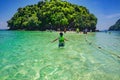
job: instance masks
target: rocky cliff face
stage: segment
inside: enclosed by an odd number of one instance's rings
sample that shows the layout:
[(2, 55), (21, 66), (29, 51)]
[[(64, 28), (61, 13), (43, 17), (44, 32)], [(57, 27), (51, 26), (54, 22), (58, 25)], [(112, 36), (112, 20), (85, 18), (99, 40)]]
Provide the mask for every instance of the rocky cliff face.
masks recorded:
[(120, 18), (116, 23), (109, 28), (109, 30), (111, 30), (120, 31)]

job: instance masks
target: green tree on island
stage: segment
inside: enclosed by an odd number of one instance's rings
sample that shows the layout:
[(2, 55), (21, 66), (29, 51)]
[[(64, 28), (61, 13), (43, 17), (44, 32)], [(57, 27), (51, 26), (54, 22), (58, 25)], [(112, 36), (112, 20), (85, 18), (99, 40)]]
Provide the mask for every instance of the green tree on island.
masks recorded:
[(11, 30), (19, 30), (17, 29), (26, 30), (43, 30), (41, 31), (48, 29), (52, 29), (57, 30), (59, 28), (79, 28), (81, 30), (88, 28), (89, 31), (90, 29), (95, 32), (97, 22), (97, 18), (96, 18), (93, 13), (92, 15), (89, 11), (89, 10), (82, 6), (77, 6), (79, 5), (72, 4), (66, 1), (58, 0), (45, 0), (38, 2), (38, 4), (30, 5), (29, 5), (23, 8), (19, 8), (17, 12), (14, 15), (8, 22), (8, 26), (10, 29)]

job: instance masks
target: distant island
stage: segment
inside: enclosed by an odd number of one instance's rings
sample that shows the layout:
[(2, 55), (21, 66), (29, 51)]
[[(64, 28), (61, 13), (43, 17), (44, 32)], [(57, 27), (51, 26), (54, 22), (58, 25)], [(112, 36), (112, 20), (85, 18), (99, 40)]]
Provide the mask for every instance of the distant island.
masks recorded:
[(120, 31), (120, 18), (116, 23), (109, 28), (109, 30)]
[(77, 4), (72, 4), (66, 1), (58, 0), (44, 0), (46, 1), (41, 1), (36, 4), (32, 5), (27, 5), (26, 7), (22, 8), (18, 8), (17, 12), (15, 13), (11, 19), (7, 21), (9, 29), (12, 30), (38, 30), (42, 31), (46, 30), (50, 30), (65, 29), (63, 28), (70, 29), (74, 29), (79, 28), (81, 31), (86, 28), (89, 30), (95, 31), (97, 22), (97, 18), (91, 13), (89, 11), (86, 7), (75, 5)]

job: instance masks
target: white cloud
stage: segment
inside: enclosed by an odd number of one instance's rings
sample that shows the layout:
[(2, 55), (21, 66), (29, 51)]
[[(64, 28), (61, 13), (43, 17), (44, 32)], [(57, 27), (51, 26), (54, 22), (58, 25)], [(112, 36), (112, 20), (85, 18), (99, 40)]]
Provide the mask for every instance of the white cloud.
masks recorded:
[(6, 22), (0, 21), (0, 29), (8, 29), (7, 24)]
[(115, 24), (118, 19), (120, 19), (120, 13), (115, 13), (117, 14), (112, 14), (108, 15), (102, 14), (97, 15), (98, 17), (97, 29), (102, 30), (110, 29), (109, 28), (109, 27)]
[(106, 18), (110, 19), (113, 18), (120, 17), (120, 13), (116, 13), (116, 14), (107, 15)]

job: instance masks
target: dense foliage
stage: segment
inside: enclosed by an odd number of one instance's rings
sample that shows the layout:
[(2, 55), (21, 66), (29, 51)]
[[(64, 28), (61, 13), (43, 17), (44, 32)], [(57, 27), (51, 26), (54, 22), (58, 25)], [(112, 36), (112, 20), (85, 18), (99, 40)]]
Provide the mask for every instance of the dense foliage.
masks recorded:
[(89, 12), (89, 10), (82, 6), (77, 6), (79, 5), (72, 4), (68, 2), (59, 0), (44, 0), (46, 1), (41, 1), (37, 3), (39, 4), (29, 5), (23, 8), (19, 8), (17, 13), (15, 13), (13, 17), (8, 21), (8, 27), (12, 30), (16, 30), (20, 29), (25, 30), (41, 30), (52, 29), (57, 30), (59, 28), (68, 28), (66, 29), (71, 28), (80, 28), (78, 29), (82, 30), (86, 28), (90, 29), (94, 31), (96, 27), (97, 19), (94, 15)]
[(113, 30), (120, 31), (120, 18), (114, 25), (109, 28), (109, 30)]

